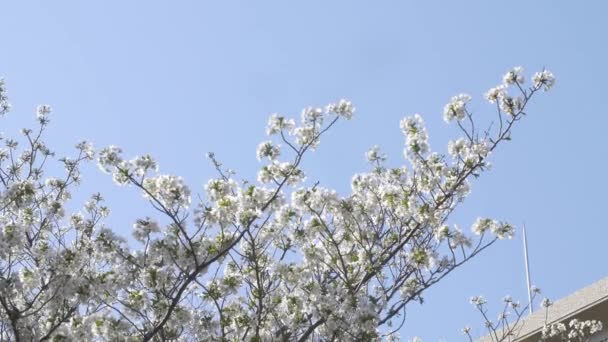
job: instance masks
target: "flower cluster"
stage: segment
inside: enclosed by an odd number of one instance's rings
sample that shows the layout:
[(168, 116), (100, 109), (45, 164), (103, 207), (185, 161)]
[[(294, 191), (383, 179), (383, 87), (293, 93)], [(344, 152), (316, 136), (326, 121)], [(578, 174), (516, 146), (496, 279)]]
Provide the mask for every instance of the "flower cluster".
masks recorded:
[(157, 222), (150, 218), (147, 217), (142, 219), (138, 219), (133, 226), (133, 237), (140, 242), (143, 242), (150, 237), (150, 234), (156, 233), (160, 232), (160, 228)]
[(459, 121), (464, 119), (466, 115), (466, 105), (471, 99), (470, 95), (464, 94), (459, 94), (461, 95), (454, 96), (449, 103), (445, 105), (444, 110), (444, 121), (449, 122), (455, 119)]
[(500, 239), (508, 238), (512, 238), (514, 233), (514, 228), (510, 224), (486, 218), (478, 218), (472, 227), (472, 231), (477, 235), (483, 235), (486, 231), (490, 231)]
[(559, 323), (548, 324), (543, 327), (542, 332), (541, 341), (549, 341), (553, 340), (568, 341), (587, 341), (593, 335), (603, 330), (603, 325), (600, 321), (594, 320), (589, 320), (581, 321), (577, 319), (572, 319), (567, 324), (559, 322)]
[[(326, 128), (329, 128), (339, 118), (352, 119), (355, 109), (349, 101), (341, 100), (337, 102), (327, 105), (324, 110), (320, 108), (309, 107), (302, 110), (301, 115), (301, 125), (296, 125), (295, 119), (289, 119), (283, 116), (276, 114), (271, 115), (267, 127), (266, 131), (268, 135), (280, 134), (284, 141), (286, 134), (293, 136), (297, 144), (307, 146), (314, 149), (319, 143), (319, 137), (322, 133), (322, 128), (326, 118), (332, 121)], [(258, 158), (267, 156), (262, 153), (266, 151), (260, 151), (265, 143), (262, 143), (258, 149)]]
[(280, 153), (280, 146), (275, 145), (270, 141), (267, 141), (260, 143), (257, 149), (256, 156), (257, 154), (257, 159), (260, 161), (265, 158), (267, 158), (272, 161), (277, 159), (279, 157)]
[(337, 115), (349, 120), (351, 119), (356, 109), (352, 106), (351, 102), (343, 99), (341, 99), (338, 103), (334, 104), (331, 104), (326, 107), (326, 112), (330, 113), (334, 113)]
[(107, 173), (111, 173), (123, 160), (121, 156), (122, 150), (121, 148), (112, 145), (107, 147), (103, 149), (99, 152), (98, 160), (98, 164), (101, 170)]
[(10, 103), (8, 102), (8, 98), (6, 94), (6, 88), (4, 79), (0, 78), (0, 116), (4, 115), (10, 111), (11, 107)]
[(292, 119), (287, 119), (284, 117), (277, 114), (272, 114), (269, 119), (266, 132), (270, 135), (276, 134), (282, 132), (283, 130), (290, 131), (295, 127), (295, 121)]
[(428, 137), (423, 119), (419, 114), (416, 114), (412, 117), (404, 118), (400, 123), (401, 129), (406, 138), (406, 148), (404, 153), (407, 157), (411, 157), (416, 160), (421, 155), (426, 154), (430, 148), (428, 141)]
[[(532, 79), (532, 87), (528, 90), (524, 90), (525, 82), (524, 71), (522, 67), (515, 67), (503, 76), (503, 83), (490, 89), (485, 95), (486, 99), (491, 103), (498, 103), (500, 109), (510, 117), (513, 118), (518, 116), (522, 113), (525, 102), (532, 94), (542, 88), (545, 92), (549, 90), (555, 85), (555, 79), (553, 75), (550, 71), (545, 70), (535, 73)], [(518, 96), (511, 96), (508, 91), (510, 87), (514, 87), (522, 95)]]
[(533, 84), (535, 88), (541, 88), (541, 87), (546, 91), (550, 90), (554, 85), (555, 83), (555, 77), (550, 71), (544, 70), (543, 71), (535, 73), (532, 80), (533, 80)]
[(524, 69), (520, 66), (516, 67), (515, 67), (504, 75), (503, 78), (503, 82), (505, 85), (522, 84), (525, 82), (525, 78), (523, 74)]
[(384, 162), (387, 158), (386, 154), (382, 153), (379, 146), (376, 145), (370, 149), (366, 154), (366, 158), (368, 162), (373, 163), (380, 163)]
[(158, 200), (163, 205), (168, 208), (173, 208), (182, 207), (187, 208), (190, 204), (190, 200), (191, 193), (189, 188), (185, 184), (182, 178), (171, 175), (161, 175), (159, 176), (145, 179), (143, 186), (145, 192), (144, 196), (152, 200)]

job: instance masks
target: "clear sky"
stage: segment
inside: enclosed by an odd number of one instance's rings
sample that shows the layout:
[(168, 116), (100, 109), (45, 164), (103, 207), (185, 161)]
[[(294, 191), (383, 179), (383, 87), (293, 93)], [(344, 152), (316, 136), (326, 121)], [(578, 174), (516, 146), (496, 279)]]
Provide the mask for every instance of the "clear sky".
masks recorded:
[[(162, 172), (182, 175), (196, 192), (214, 172), (203, 155), (212, 150), (242, 177), (255, 178), (255, 147), (263, 138), (267, 116), (274, 112), (297, 115), (303, 106), (325, 104), (345, 96), (358, 107), (355, 120), (339, 124), (306, 163), (309, 176), (345, 193), (353, 173), (365, 170), (364, 151), (378, 143), (390, 154), (390, 164), (401, 164), (403, 139), (398, 127), (399, 118), (418, 112), (426, 118), (433, 148), (445, 151), (445, 143), (458, 133), (442, 121), (442, 108), (452, 95), (467, 91), (477, 99), (473, 106), (479, 114), (495, 114), (479, 95), (500, 82), (501, 75), (512, 66), (521, 65), (530, 73), (547, 66), (559, 79), (554, 91), (535, 99), (524, 122), (515, 130), (512, 141), (493, 156), (494, 169), (475, 183), (470, 198), (452, 220), (467, 229), (477, 216), (489, 216), (527, 224), (533, 282), (555, 300), (608, 275), (606, 252), (608, 237), (605, 215), (607, 201), (606, 82), (608, 75), (608, 3), (604, 1), (292, 1), (3, 1), (1, 8), (0, 73), (6, 80), (14, 110), (0, 128), (8, 135), (33, 122), (35, 105), (48, 102), (55, 109), (47, 140), (61, 154), (67, 154), (78, 139), (90, 139), (99, 147), (116, 143), (130, 156), (149, 152), (158, 158)], [(501, 242), (427, 292), (424, 305), (411, 305), (402, 337), (421, 336), (425, 341), (462, 340), (459, 329), (468, 323), (479, 330), (481, 321), (468, 302), (469, 296), (482, 294), (498, 305), (504, 294), (526, 299), (521, 233), (513, 241)], [(109, 224), (126, 235), (134, 219), (150, 210), (134, 189), (117, 189), (92, 166), (87, 171), (83, 191), (102, 190), (114, 211)]]

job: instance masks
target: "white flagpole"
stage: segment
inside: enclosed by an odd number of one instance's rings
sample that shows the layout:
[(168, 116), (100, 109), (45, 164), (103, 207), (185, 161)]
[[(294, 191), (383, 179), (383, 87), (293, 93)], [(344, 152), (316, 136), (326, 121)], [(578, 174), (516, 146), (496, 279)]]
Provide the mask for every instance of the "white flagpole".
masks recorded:
[(523, 228), (523, 232), (524, 254), (525, 260), (526, 274), (527, 282), (528, 302), (529, 314), (532, 314), (533, 311), (532, 304), (531, 286), (530, 273), (529, 265), (528, 252), (527, 242), (526, 229), (525, 223), (524, 223)]

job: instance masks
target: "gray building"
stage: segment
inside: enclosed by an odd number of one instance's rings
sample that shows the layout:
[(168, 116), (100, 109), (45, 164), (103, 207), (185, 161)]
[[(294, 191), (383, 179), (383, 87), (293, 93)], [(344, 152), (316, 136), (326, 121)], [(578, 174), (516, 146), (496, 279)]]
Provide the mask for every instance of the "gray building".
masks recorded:
[[(607, 277), (591, 285), (581, 289), (570, 295), (554, 302), (547, 313), (544, 309), (539, 309), (531, 315), (523, 318), (515, 332), (515, 336), (505, 341), (520, 342), (535, 342), (540, 340), (541, 332), (546, 320), (549, 324), (561, 322), (566, 324), (572, 319), (576, 318), (580, 320), (598, 320), (602, 322), (604, 326), (603, 331), (592, 337), (591, 342), (608, 342), (608, 277)], [(492, 341), (491, 336), (485, 336), (478, 340), (480, 342), (488, 342)]]

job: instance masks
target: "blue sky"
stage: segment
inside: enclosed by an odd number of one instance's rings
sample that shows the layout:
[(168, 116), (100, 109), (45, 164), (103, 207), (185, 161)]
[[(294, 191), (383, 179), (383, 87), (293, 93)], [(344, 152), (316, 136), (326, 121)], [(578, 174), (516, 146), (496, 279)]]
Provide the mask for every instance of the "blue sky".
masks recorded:
[[(494, 169), (476, 182), (468, 202), (453, 216), (453, 222), (468, 228), (477, 216), (489, 216), (527, 224), (533, 281), (555, 300), (608, 275), (605, 257), (608, 234), (604, 213), (608, 188), (606, 181), (606, 81), (608, 74), (606, 1), (539, 1), (316, 1), (299, 2), (275, 1), (85, 1), (7, 1), (2, 4), (0, 72), (8, 84), (14, 113), (3, 121), (1, 130), (10, 135), (33, 122), (35, 105), (48, 102), (55, 109), (47, 141), (63, 155), (80, 139), (91, 139), (97, 147), (118, 144), (130, 155), (150, 153), (158, 158), (163, 172), (182, 175), (196, 192), (214, 172), (203, 155), (210, 150), (243, 178), (255, 178), (255, 146), (263, 139), (267, 116), (274, 112), (296, 116), (305, 105), (321, 105), (345, 97), (358, 107), (355, 120), (341, 123), (307, 161), (308, 176), (345, 193), (353, 173), (365, 170), (364, 152), (376, 143), (390, 154), (390, 164), (401, 164), (403, 139), (397, 126), (401, 117), (419, 112), (425, 117), (434, 149), (445, 151), (445, 143), (458, 132), (442, 121), (442, 108), (452, 95), (465, 91), (475, 96), (474, 109), (481, 115), (493, 113), (479, 95), (500, 82), (501, 75), (512, 66), (523, 65), (529, 73), (547, 66), (559, 79), (554, 91), (534, 99), (529, 115), (513, 134), (514, 140), (493, 156)], [(462, 340), (459, 329), (467, 324), (479, 329), (480, 322), (467, 298), (481, 293), (497, 305), (504, 294), (526, 299), (521, 234), (515, 240), (502, 242), (428, 291), (424, 305), (411, 305), (402, 337), (421, 336), (425, 341)], [(127, 235), (134, 218), (150, 212), (145, 203), (133, 189), (117, 189), (92, 166), (86, 171), (82, 192), (102, 191), (113, 209), (111, 226)]]

